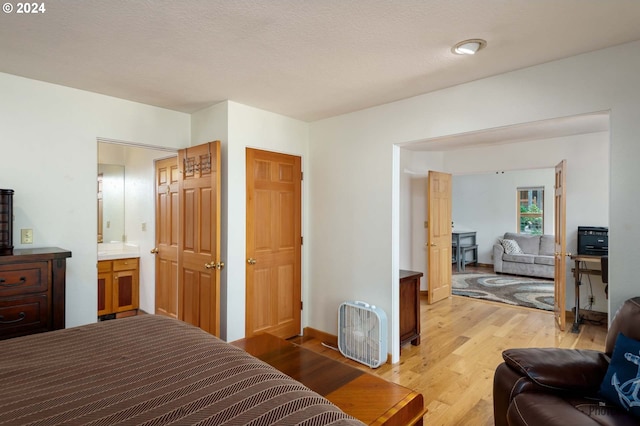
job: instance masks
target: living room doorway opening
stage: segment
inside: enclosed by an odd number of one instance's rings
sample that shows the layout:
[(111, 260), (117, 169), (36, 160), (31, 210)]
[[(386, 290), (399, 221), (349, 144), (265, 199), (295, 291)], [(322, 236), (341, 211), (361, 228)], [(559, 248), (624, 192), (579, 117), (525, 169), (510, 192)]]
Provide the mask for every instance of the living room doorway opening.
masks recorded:
[[(517, 171), (527, 171), (545, 168), (550, 170), (562, 158), (568, 159), (567, 183), (568, 191), (566, 237), (567, 251), (573, 251), (577, 244), (577, 227), (586, 224), (608, 225), (609, 173), (609, 119), (607, 111), (573, 117), (568, 117), (457, 135), (451, 135), (400, 145), (397, 169), (399, 177), (398, 216), (399, 220), (398, 257), (397, 264), (400, 268), (423, 272), (427, 277), (425, 211), (426, 176), (428, 170), (442, 170), (452, 173), (456, 176), (482, 173), (502, 175)], [(487, 237), (488, 241), (479, 243), (479, 250), (491, 248), (509, 230), (517, 233), (517, 191), (514, 186), (511, 205), (514, 215), (501, 232)], [(604, 312), (608, 311), (608, 302), (602, 286), (592, 278), (589, 293), (593, 292), (595, 301), (591, 308), (596, 311)], [(553, 191), (545, 190), (544, 227), (547, 234), (554, 234), (547, 213), (552, 213)], [(567, 305), (571, 305), (574, 296), (571, 271), (567, 267)], [(489, 260), (483, 262), (483, 256), (479, 254), (478, 263), (493, 264), (488, 251)], [(424, 293), (427, 289), (427, 280), (422, 278), (421, 289)], [(478, 213), (479, 209), (472, 205), (467, 211)], [(582, 292), (580, 306), (584, 306), (586, 297)], [(562, 125), (572, 123), (576, 126), (570, 130)], [(464, 226), (461, 222), (454, 219), (454, 226)], [(465, 271), (471, 272), (474, 265), (470, 263)], [(537, 186), (529, 182), (522, 186)], [(482, 191), (477, 189), (470, 193), (475, 194)], [(489, 209), (488, 214), (496, 214)], [(568, 312), (572, 306), (566, 306)]]

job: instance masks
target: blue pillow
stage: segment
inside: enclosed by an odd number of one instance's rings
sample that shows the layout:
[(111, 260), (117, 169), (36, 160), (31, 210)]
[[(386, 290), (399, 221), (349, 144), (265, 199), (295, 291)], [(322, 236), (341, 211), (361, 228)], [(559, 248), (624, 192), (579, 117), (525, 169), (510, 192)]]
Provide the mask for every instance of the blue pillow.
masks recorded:
[(600, 388), (600, 392), (603, 397), (613, 403), (623, 408), (631, 414), (640, 418), (640, 341), (633, 340), (620, 333), (617, 337), (609, 367)]

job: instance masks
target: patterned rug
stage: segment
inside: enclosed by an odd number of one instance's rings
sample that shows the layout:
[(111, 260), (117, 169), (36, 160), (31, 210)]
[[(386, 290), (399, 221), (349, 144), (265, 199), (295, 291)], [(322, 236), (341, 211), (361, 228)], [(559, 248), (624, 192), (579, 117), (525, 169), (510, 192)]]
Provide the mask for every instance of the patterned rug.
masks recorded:
[(492, 274), (453, 274), (452, 279), (452, 294), (522, 306), (550, 311), (554, 310), (554, 281), (546, 279)]

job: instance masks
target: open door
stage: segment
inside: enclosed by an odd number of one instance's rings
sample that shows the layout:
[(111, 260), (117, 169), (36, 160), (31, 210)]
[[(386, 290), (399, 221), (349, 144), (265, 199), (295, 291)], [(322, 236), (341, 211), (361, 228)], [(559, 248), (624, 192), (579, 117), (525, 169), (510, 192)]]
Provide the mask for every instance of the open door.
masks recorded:
[(152, 251), (155, 255), (155, 276), (156, 280), (155, 301), (155, 314), (178, 318), (178, 249), (179, 219), (178, 215), (179, 207), (179, 184), (178, 161), (176, 157), (164, 159), (155, 161), (156, 233), (155, 237), (156, 241), (155, 247)]
[(301, 298), (301, 157), (246, 148), (246, 253), (247, 257), (246, 270), (246, 337), (266, 332), (282, 338), (288, 338), (300, 334), (302, 305)]
[(451, 227), (452, 217), (452, 179), (450, 174), (432, 171), (428, 172), (427, 204), (427, 228), (428, 232), (427, 245), (428, 285), (427, 302), (431, 304), (450, 296), (452, 276), (451, 264), (452, 252), (452, 231)]
[(216, 141), (180, 150), (178, 154), (179, 180), (179, 205), (178, 284), (178, 318), (197, 326), (216, 336), (220, 336), (220, 271), (225, 265), (220, 259), (220, 142)]
[(555, 168), (555, 196), (554, 200), (555, 216), (555, 261), (554, 284), (555, 288), (554, 295), (554, 308), (556, 321), (561, 331), (565, 331), (566, 321), (566, 243), (566, 177), (565, 173), (566, 167), (566, 160), (562, 160)]

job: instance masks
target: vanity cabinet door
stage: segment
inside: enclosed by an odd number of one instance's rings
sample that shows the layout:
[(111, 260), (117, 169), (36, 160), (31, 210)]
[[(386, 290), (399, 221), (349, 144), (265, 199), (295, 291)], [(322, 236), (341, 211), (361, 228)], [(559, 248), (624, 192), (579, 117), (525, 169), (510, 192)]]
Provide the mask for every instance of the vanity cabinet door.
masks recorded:
[(128, 264), (135, 269), (121, 270), (117, 271), (118, 267), (116, 263), (120, 261), (114, 261), (113, 286), (113, 312), (121, 312), (139, 309), (139, 275), (137, 265), (137, 259), (133, 259), (135, 262), (128, 258)]
[(112, 309), (112, 272), (98, 272), (98, 316), (106, 315), (113, 312)]

